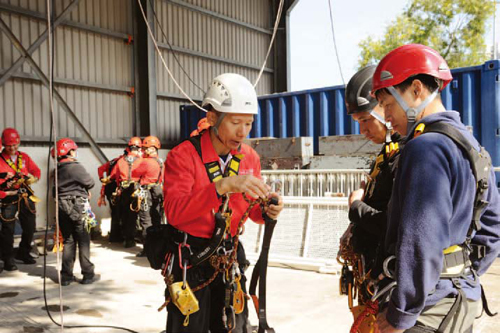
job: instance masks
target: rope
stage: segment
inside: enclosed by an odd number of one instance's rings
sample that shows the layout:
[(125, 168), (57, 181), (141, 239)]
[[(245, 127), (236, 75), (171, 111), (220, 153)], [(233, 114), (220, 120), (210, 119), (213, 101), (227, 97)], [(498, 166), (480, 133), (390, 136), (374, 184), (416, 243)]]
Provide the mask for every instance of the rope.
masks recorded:
[(376, 316), (378, 312), (378, 301), (373, 302), (369, 301), (365, 304), (365, 310), (361, 313), (359, 315), (354, 322), (351, 328), (350, 333), (358, 333), (361, 325), (366, 319), (370, 318), (370, 316)]
[[(181, 93), (192, 105), (196, 107), (200, 110), (204, 112), (209, 112), (198, 104), (192, 100), (182, 88), (178, 82), (173, 75), (166, 62), (160, 50), (155, 37), (150, 26), (143, 8), (141, 1), (137, 0), (140, 9), (149, 34), (152, 40), (156, 50), (160, 58), (162, 63), (168, 74), (174, 83)], [(277, 32), (280, 19), (284, 4), (284, 0), (281, 0), (279, 6), (271, 40), (264, 62), (260, 70), (257, 78), (254, 84), (254, 88), (257, 85), (263, 72), (269, 56)], [(162, 31), (161, 25), (158, 23)]]
[(265, 59), (260, 70), (256, 80), (254, 84), (254, 88), (256, 87), (262, 75), (269, 56), (272, 48), (277, 31), (283, 8), (284, 4), (284, 0), (281, 0), (279, 6), (273, 30), (272, 38), (271, 39)]

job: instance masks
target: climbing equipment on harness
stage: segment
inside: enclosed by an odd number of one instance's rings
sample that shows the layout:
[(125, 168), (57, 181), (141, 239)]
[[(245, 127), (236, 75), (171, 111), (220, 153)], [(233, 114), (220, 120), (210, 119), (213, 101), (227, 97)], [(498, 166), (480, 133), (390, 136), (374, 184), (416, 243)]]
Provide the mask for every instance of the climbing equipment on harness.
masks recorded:
[(98, 222), (91, 208), (91, 207), (90, 203), (88, 199), (85, 199), (85, 200), (83, 208), (83, 217), (82, 217), (84, 224), (86, 230), (90, 233), (91, 229), (97, 226)]
[[(187, 259), (183, 261), (182, 257), (179, 257), (179, 263), (183, 270), (183, 281), (174, 283), (172, 280), (170, 284), (167, 283), (170, 296), (173, 304), (179, 309), (182, 314), (186, 316), (184, 321), (183, 326), (189, 326), (189, 317), (191, 313), (196, 313), (199, 309), (199, 303), (189, 285), (187, 281), (187, 277), (188, 261)], [(169, 271), (167, 276), (171, 276), (172, 266), (174, 261), (173, 258), (170, 264), (169, 262)], [(187, 234), (185, 234), (184, 241), (181, 246), (188, 246), (187, 241)]]

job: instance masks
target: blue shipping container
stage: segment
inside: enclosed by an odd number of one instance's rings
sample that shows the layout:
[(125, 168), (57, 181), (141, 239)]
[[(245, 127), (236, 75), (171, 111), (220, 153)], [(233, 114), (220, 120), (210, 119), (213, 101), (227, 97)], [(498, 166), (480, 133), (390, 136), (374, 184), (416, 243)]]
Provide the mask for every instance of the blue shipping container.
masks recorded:
[[(307, 136), (313, 137), (315, 154), (318, 150), (318, 137), (325, 136), (359, 134), (359, 125), (346, 114), (344, 98), (345, 89), (343, 85), (295, 92), (267, 95), (259, 97), (259, 113), (255, 118), (254, 125), (249, 137), (278, 137), (276, 138)], [(493, 60), (479, 66), (460, 68), (452, 70), (453, 80), (442, 92), (442, 99), (446, 109), (460, 111), (463, 123), (468, 126), (472, 126), (474, 135), (479, 141), (491, 154), (494, 166), (500, 166), (500, 60)], [(196, 129), (197, 121), (206, 115), (191, 105), (181, 106), (181, 138), (187, 138), (192, 130)]]

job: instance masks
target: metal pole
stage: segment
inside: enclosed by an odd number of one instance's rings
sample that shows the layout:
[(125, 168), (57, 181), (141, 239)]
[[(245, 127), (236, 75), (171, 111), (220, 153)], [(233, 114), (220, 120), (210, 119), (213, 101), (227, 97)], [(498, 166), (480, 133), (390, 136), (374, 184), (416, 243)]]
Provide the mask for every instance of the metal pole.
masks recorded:
[[(22, 66), (26, 59), (23, 57), (19, 57), (16, 61), (11, 67), (7, 69), (2, 77), (0, 77), (0, 87)], [(53, 30), (64, 21), (71, 12), (78, 4), (81, 0), (75, 0), (69, 4), (59, 16), (54, 20), (53, 25)], [(27, 53), (31, 55), (34, 52), (38, 49), (43, 42), (47, 39), (48, 35), (48, 29), (46, 29), (43, 34), (39, 36), (37, 40), (27, 49)]]
[[(78, 118), (67, 104), (61, 95), (54, 88), (54, 94), (58, 102), (62, 108), (66, 111), (68, 115), (76, 124), (79, 129), (83, 134), (90, 144), (92, 150), (101, 163), (106, 163), (108, 160), (106, 156), (83, 125)], [(50, 87), (49, 80), (26, 50), (1, 17), (0, 18), (0, 30), (4, 31), (4, 32), (13, 44), (28, 62), (42, 82), (48, 89), (49, 85)]]

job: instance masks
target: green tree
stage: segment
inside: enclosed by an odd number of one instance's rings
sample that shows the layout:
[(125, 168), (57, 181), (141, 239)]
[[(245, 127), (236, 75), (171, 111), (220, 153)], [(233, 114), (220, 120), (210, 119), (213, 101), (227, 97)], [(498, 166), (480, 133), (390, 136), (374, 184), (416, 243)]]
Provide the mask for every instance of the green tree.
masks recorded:
[(376, 64), (383, 56), (396, 47), (410, 43), (417, 43), (427, 45), (437, 50), (447, 61), (451, 68), (478, 65), (489, 59), (490, 54), (486, 52), (486, 47), (484, 37), (489, 18), (493, 15), (495, 7), (494, 2), (489, 0), (411, 0), (404, 12), (395, 19), (386, 29), (383, 39), (379, 40), (369, 37), (360, 42), (361, 52), (359, 62), (360, 68), (364, 67), (369, 64)]

